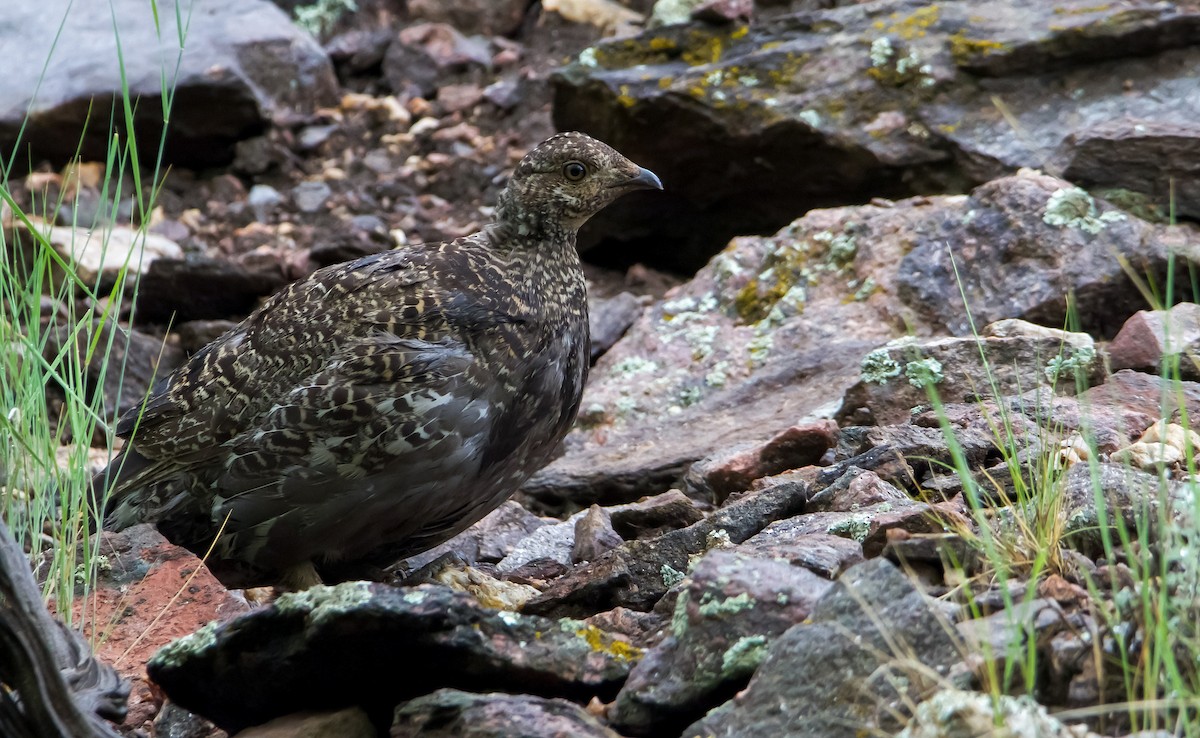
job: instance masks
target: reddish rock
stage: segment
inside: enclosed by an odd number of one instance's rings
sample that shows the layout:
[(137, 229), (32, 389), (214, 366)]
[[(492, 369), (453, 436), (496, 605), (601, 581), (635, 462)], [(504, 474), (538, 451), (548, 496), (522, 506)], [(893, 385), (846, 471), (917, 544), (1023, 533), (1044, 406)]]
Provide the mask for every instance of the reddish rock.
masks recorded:
[(1161, 369), (1164, 358), (1179, 357), (1179, 369), (1184, 377), (1195, 380), (1200, 374), (1193, 357), (1200, 346), (1200, 305), (1192, 303), (1181, 303), (1166, 311), (1139, 311), (1129, 318), (1108, 347), (1110, 365), (1114, 369), (1135, 369), (1156, 372)]
[(150, 525), (139, 525), (118, 533), (104, 533), (100, 548), (107, 560), (102, 566), (96, 590), (85, 599), (76, 601), (72, 608), (73, 622), (80, 623), (84, 633), (98, 633), (96, 653), (99, 658), (114, 665), (132, 684), (129, 714), (124, 725), (131, 727), (141, 727), (155, 716), (162, 707), (162, 696), (146, 677), (144, 665), (160, 647), (182, 636), (192, 633), (212, 620), (224, 621), (249, 611), (250, 605), (224, 588), (194, 554), (169, 542)]
[(734, 493), (749, 489), (752, 482), (758, 479), (816, 463), (837, 441), (838, 426), (834, 421), (822, 419), (788, 428), (760, 444), (741, 444), (696, 463), (688, 473), (687, 482), (697, 492), (710, 493), (719, 503)]

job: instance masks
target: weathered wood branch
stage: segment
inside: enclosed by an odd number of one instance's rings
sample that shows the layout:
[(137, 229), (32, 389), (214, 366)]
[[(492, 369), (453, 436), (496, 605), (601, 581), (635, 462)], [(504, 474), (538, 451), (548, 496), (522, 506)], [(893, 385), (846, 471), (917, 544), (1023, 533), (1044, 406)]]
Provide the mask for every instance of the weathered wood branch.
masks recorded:
[(129, 684), (121, 679), (113, 668), (96, 660), (82, 637), (52, 617), (46, 609), (30, 570), (27, 558), (4, 523), (0, 521), (0, 734), (8, 738), (112, 738), (119, 736), (105, 720), (124, 720), (129, 692)]

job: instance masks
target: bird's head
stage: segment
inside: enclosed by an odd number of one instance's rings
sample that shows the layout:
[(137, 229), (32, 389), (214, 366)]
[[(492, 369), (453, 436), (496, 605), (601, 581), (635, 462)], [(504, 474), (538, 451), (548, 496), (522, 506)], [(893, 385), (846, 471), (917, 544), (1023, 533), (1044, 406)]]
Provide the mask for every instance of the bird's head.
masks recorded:
[(623, 194), (640, 189), (662, 189), (662, 184), (654, 173), (637, 165), (609, 146), (582, 133), (569, 132), (555, 135), (538, 145), (521, 160), (500, 197), (497, 212), (497, 221), (515, 228), (519, 235), (532, 235), (538, 232), (553, 231), (575, 232), (590, 218)]

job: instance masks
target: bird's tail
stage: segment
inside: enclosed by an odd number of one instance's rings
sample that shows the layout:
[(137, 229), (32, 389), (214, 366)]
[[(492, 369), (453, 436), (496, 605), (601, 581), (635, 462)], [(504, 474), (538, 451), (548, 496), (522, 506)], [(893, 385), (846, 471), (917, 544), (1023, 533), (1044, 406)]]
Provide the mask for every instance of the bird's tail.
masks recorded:
[(111, 530), (121, 530), (142, 521), (142, 514), (146, 485), (139, 483), (154, 463), (133, 449), (127, 449), (112, 459), (108, 466), (93, 477), (91, 484), (93, 500), (93, 511), (101, 527)]

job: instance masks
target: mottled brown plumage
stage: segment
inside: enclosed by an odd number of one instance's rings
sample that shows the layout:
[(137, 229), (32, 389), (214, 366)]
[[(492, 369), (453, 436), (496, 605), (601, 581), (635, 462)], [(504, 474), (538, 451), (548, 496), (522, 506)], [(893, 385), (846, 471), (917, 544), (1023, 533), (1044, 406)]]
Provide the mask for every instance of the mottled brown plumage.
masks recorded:
[(172, 540), (202, 552), (217, 539), (211, 564), (228, 585), (311, 582), (313, 573), (357, 561), (381, 566), (436, 545), (464, 529), (508, 498), (528, 476), (544, 464), (575, 418), (588, 368), (588, 326), (585, 284), (575, 247), (577, 228), (626, 191), (662, 187), (654, 175), (587, 135), (566, 132), (544, 141), (520, 162), (499, 201), (494, 223), (474, 235), (444, 243), (407, 247), (322, 269), (273, 296), (239, 325), (190, 358), (137, 413), (122, 417), (116, 432), (134, 439), (97, 480), (109, 493), (105, 525), (116, 529), (151, 520)]

